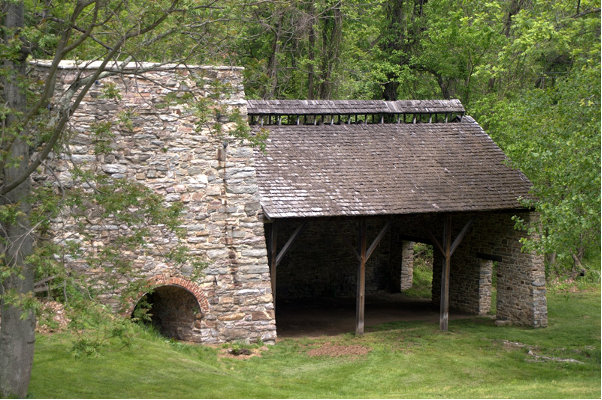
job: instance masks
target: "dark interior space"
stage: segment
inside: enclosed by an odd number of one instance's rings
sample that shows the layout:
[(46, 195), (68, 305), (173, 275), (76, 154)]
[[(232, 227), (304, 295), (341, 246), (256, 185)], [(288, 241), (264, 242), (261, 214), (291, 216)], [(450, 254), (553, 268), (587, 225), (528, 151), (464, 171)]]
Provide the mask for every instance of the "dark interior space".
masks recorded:
[[(276, 319), (279, 337), (308, 337), (326, 335), (336, 335), (354, 331), (356, 322), (356, 305), (358, 262), (350, 246), (358, 247), (358, 222), (351, 219), (335, 221), (325, 219), (310, 221), (287, 251), (277, 268), (276, 291)], [(366, 286), (365, 325), (368, 331), (373, 326), (396, 321), (439, 321), (439, 304), (431, 301), (431, 285), (433, 270), (433, 246), (419, 243), (414, 254), (415, 242), (406, 240), (408, 219), (398, 218), (382, 237), (366, 264)], [(277, 248), (279, 253), (303, 221), (299, 220), (280, 221), (278, 228), (278, 239)], [(388, 218), (372, 218), (368, 223), (367, 240), (369, 245), (379, 235)], [(450, 319), (465, 318), (470, 315), (452, 311)], [(266, 223), (266, 241), (269, 242), (272, 227)]]
[(175, 286), (163, 286), (155, 288), (151, 293), (146, 294), (138, 303), (133, 315), (135, 316), (140, 307), (148, 307), (147, 315), (151, 318), (143, 323), (148, 323), (155, 327), (163, 336), (179, 340), (189, 341), (193, 339), (192, 330), (195, 324), (201, 317), (199, 304), (193, 295), (185, 289)]
[[(280, 301), (277, 307), (276, 316), (279, 338), (331, 336), (355, 332), (356, 304), (355, 297), (321, 298), (295, 299)], [(394, 294), (383, 292), (368, 294), (366, 299), (365, 318), (366, 331), (370, 332), (372, 327), (390, 322), (411, 321), (426, 321), (439, 324), (439, 306), (432, 303), (430, 299), (411, 298), (399, 293)], [(472, 315), (450, 310), (450, 320), (475, 317)]]

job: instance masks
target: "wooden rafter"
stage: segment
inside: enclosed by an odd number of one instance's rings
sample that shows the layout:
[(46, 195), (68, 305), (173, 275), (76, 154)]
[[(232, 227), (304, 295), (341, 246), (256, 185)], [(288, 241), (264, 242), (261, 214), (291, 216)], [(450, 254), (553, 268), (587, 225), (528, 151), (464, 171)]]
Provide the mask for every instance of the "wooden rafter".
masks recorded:
[(454, 253), (456, 249), (465, 236), (472, 225), (476, 219), (476, 216), (473, 216), (465, 225), (452, 244), (450, 250), (450, 257)]
[(370, 258), (373, 252), (384, 236), (390, 227), (393, 219), (389, 219), (381, 230), (380, 232), (371, 245), (367, 250), (366, 259)]
[(288, 251), (292, 245), (298, 237), (307, 224), (307, 221), (305, 221), (299, 226), (298, 226), (294, 232), (288, 240), (284, 246), (278, 254), (276, 258), (276, 267), (280, 263), (282, 259)]
[(277, 252), (277, 246), (278, 228), (280, 224), (277, 220), (273, 220), (271, 229), (271, 233), (269, 243), (269, 256), (270, 276), (274, 308), (276, 308), (276, 293), (277, 283), (276, 279), (277, 273), (277, 267), (283, 258), (289, 250), (308, 222), (307, 220), (303, 221), (301, 225), (297, 227), (294, 232), (279, 252)]

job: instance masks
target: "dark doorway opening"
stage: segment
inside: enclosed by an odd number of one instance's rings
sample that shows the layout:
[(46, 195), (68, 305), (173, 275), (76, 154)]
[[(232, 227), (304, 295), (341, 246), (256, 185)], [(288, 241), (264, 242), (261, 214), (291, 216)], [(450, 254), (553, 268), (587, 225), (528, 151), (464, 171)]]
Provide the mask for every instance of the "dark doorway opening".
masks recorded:
[(155, 288), (152, 292), (142, 297), (132, 315), (136, 316), (141, 307), (148, 307), (146, 314), (150, 317), (150, 320), (142, 321), (150, 324), (155, 327), (160, 334), (166, 337), (184, 341), (200, 341), (199, 336), (195, 334), (194, 330), (200, 328), (200, 321), (202, 316), (198, 302), (191, 292), (177, 286), (163, 286)]

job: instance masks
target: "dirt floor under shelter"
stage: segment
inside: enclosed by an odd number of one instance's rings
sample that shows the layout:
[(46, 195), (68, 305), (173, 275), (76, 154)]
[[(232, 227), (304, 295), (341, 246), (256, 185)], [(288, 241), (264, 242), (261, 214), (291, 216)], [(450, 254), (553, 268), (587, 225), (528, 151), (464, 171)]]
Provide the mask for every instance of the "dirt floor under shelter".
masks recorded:
[[(356, 309), (356, 299), (352, 298), (328, 298), (293, 300), (277, 300), (276, 319), (278, 338), (332, 336), (355, 331)], [(379, 293), (367, 295), (365, 310), (365, 329), (368, 333), (371, 327), (389, 322), (402, 321), (427, 321), (437, 323), (439, 319), (439, 307), (432, 304), (431, 299), (419, 299), (409, 298), (400, 294)], [(449, 319), (451, 320), (476, 317), (473, 315), (460, 313), (450, 309)]]

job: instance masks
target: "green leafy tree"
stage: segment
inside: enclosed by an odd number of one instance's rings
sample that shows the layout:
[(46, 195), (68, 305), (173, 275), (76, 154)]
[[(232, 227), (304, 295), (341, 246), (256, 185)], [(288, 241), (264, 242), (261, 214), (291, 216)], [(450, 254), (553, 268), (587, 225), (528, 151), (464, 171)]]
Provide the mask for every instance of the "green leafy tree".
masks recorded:
[(540, 230), (542, 241), (525, 243), (529, 248), (548, 254), (551, 264), (557, 254), (561, 262), (556, 267), (561, 268), (565, 265), (580, 266), (585, 249), (600, 246), (600, 95), (600, 2), (581, 1), (573, 4), (561, 2), (536, 2), (516, 14), (509, 41), (500, 52), (498, 64), (492, 67), (491, 73), (498, 81), (499, 89), (487, 96), (481, 97), (474, 108), (478, 118), (513, 161), (532, 180), (537, 200), (528, 204), (541, 213), (541, 225), (532, 228)]

